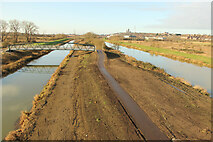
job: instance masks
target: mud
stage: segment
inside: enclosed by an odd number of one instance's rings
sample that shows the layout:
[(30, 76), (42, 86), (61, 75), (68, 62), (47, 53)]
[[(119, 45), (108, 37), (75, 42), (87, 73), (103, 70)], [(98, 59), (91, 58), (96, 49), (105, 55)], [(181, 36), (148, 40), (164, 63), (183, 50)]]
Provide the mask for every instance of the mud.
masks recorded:
[[(20, 121), (20, 128), (9, 133), (5, 140), (140, 140), (142, 139), (137, 129), (124, 110), (121, 104), (107, 82), (101, 74), (97, 65), (97, 54), (93, 52), (75, 52), (71, 52), (63, 61), (51, 78), (40, 94), (35, 96), (32, 109), (28, 112), (23, 112)], [(173, 78), (162, 70), (152, 65), (137, 61), (133, 58), (124, 55), (117, 51), (111, 51), (106, 52), (108, 58), (105, 62), (105, 66), (109, 72), (119, 84), (131, 97), (163, 133), (170, 139), (195, 140), (200, 139), (209, 140), (211, 137), (211, 101), (209, 96), (187, 84)]]
[(149, 117), (168, 137), (172, 139), (193, 140), (195, 139), (210, 140), (211, 136), (211, 102), (210, 97), (201, 91), (193, 88), (193, 87), (173, 78), (162, 70), (145, 63), (138, 62), (134, 59), (122, 54), (117, 51), (110, 50), (106, 52), (108, 59), (105, 63), (105, 65), (110, 73), (122, 87), (146, 113)]
[(105, 56), (103, 51), (101, 50), (97, 50), (99, 56), (99, 60), (98, 65), (99, 69), (104, 76), (105, 78), (108, 82), (110, 86), (117, 95), (119, 99), (123, 105), (125, 109), (138, 128), (140, 129), (145, 140), (169, 140), (160, 130), (150, 119), (147, 115), (138, 105), (129, 95), (126, 91), (123, 90), (123, 89), (115, 80), (106, 70), (104, 66), (104, 60)]
[(63, 66), (57, 74), (50, 79), (56, 81), (51, 81), (47, 84), (53, 84), (45, 87), (41, 94), (36, 96), (32, 106), (34, 106), (30, 112), (25, 112), (20, 121), (21, 125), (20, 129), (12, 132), (5, 138), (8, 140), (82, 140), (137, 140), (141, 139), (135, 127), (129, 119), (119, 102), (114, 93), (110, 88), (98, 69), (97, 64), (97, 55), (93, 52), (75, 52), (75, 53), (71, 55), (66, 62), (67, 66)]

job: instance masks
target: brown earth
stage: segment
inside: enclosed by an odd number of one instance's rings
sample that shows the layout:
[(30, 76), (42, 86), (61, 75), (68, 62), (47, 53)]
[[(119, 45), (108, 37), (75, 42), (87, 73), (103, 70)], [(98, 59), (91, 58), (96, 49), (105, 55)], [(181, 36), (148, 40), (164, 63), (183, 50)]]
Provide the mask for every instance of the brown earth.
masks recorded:
[[(128, 119), (118, 102), (113, 93), (108, 86), (106, 82), (100, 74), (99, 70), (95, 64), (97, 59), (95, 53), (91, 53), (85, 54), (80, 52), (73, 55), (76, 57), (73, 57), (62, 72), (62, 74), (56, 84), (58, 84), (54, 90), (52, 95), (48, 99), (48, 103), (42, 111), (37, 122), (37, 124), (33, 134), (29, 139), (34, 140), (82, 140), (80, 139), (89, 140), (99, 140), (103, 139), (107, 140), (112, 139), (140, 139), (135, 132), (134, 127)], [(80, 53), (84, 54), (78, 57), (77, 57)]]
[[(135, 66), (129, 64), (137, 64), (133, 61), (129, 61), (127, 57), (118, 53), (106, 52), (108, 59), (106, 62), (106, 66), (108, 70), (111, 74), (139, 105), (148, 115), (151, 119), (168, 137), (173, 138), (186, 140), (201, 139), (210, 140), (211, 136), (211, 102), (210, 97), (202, 94), (197, 90), (194, 89), (190, 86), (178, 81), (169, 79), (169, 77), (161, 73), (154, 71), (149, 70)], [(186, 94), (181, 92), (167, 84), (167, 82), (171, 84), (186, 92)]]
[(32, 131), (25, 135), (24, 140), (80, 140), (114, 140), (118, 139), (123, 140), (136, 140), (141, 139), (137, 133), (135, 127), (129, 119), (125, 112), (122, 108), (114, 93), (110, 89), (107, 83), (102, 76), (99, 71), (96, 63), (97, 61), (97, 54), (93, 52), (87, 52), (87, 53), (78, 51), (73, 54), (66, 66), (61, 72), (59, 78), (56, 82), (55, 88), (53, 89), (51, 94), (46, 100), (45, 106), (37, 112), (36, 111), (37, 117), (33, 118), (36, 123)]
[[(7, 136), (6, 140), (95, 140), (137, 140), (142, 138), (138, 135), (134, 126), (131, 122), (121, 106), (118, 100), (99, 71), (97, 65), (97, 54), (88, 52), (87, 53), (78, 51), (70, 55), (65, 58), (66, 63), (61, 66), (51, 78), (49, 82), (40, 95), (36, 96), (33, 102), (33, 109), (29, 112), (23, 113), (20, 123), (22, 128), (12, 132)], [(113, 76), (147, 114), (151, 119), (169, 138), (184, 139), (210, 139), (211, 135), (211, 116), (210, 97), (205, 95), (202, 91), (194, 89), (193, 87), (172, 78), (161, 70), (152, 66), (152, 65), (134, 61), (130, 58), (119, 53), (119, 52), (110, 51), (106, 52), (109, 60), (106, 60), (106, 66), (108, 70)], [(167, 84), (171, 84), (186, 92), (186, 94), (181, 92)]]

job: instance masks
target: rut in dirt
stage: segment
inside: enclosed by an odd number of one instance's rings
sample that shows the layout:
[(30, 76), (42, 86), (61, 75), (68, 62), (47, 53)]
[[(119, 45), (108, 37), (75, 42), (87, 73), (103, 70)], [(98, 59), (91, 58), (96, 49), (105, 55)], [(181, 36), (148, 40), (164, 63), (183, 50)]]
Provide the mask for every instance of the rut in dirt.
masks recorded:
[(130, 117), (142, 134), (143, 138), (146, 140), (169, 140), (169, 138), (163, 133), (160, 130), (152, 121), (147, 115), (139, 106), (130, 96), (119, 84), (113, 77), (109, 74), (104, 66), (104, 60), (105, 56), (102, 50), (97, 50), (97, 52), (99, 56), (98, 63), (98, 67), (100, 71), (106, 80), (108, 81), (109, 85), (112, 89), (117, 95), (118, 98), (126, 111)]

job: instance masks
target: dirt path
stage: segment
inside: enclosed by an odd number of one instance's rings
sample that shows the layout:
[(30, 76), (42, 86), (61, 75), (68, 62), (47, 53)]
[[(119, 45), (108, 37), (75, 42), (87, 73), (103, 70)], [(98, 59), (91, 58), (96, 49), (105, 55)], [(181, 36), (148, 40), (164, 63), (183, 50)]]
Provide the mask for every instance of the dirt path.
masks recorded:
[(47, 99), (47, 103), (42, 109), (38, 115), (38, 120), (36, 120), (36, 124), (31, 136), (27, 139), (32, 140), (114, 140), (118, 139), (123, 140), (136, 140), (141, 139), (137, 133), (135, 128), (123, 110), (114, 94), (110, 89), (107, 83), (102, 76), (99, 71), (97, 67), (97, 57), (96, 53), (87, 53), (78, 51), (80, 52), (75, 52), (73, 56), (70, 60), (67, 65), (63, 70), (60, 77), (57, 81), (56, 85), (51, 96)]
[(186, 140), (200, 139), (209, 140), (211, 137), (211, 102), (210, 97), (201, 94), (196, 91), (191, 87), (184, 85), (180, 82), (175, 84), (177, 88), (184, 89), (185, 93), (181, 92), (160, 80), (166, 79), (156, 73), (135, 67), (121, 60), (121, 56), (118, 54), (107, 52), (106, 51), (108, 59), (106, 63), (107, 69), (114, 78), (118, 81), (122, 88), (127, 92), (148, 115), (155, 124), (170, 138), (174, 138)]
[(130, 116), (131, 118), (139, 129), (143, 136), (145, 140), (169, 140), (160, 130), (150, 119), (147, 115), (138, 105), (129, 95), (126, 91), (123, 90), (123, 89), (118, 83), (107, 71), (104, 66), (104, 60), (105, 56), (103, 51), (101, 50), (97, 50), (99, 56), (99, 60), (98, 65), (99, 69), (105, 78), (108, 82), (110, 86), (117, 95), (117, 96), (121, 102), (127, 112)]

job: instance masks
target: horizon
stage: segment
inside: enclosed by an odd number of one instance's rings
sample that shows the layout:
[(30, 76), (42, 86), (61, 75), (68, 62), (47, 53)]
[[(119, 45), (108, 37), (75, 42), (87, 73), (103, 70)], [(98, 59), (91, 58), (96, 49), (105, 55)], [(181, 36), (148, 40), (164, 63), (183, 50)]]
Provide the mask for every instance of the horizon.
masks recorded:
[(21, 21), (25, 20), (34, 22), (39, 28), (39, 34), (77, 34), (81, 35), (90, 32), (98, 34), (110, 34), (124, 32), (129, 28), (132, 32), (143, 33), (165, 33), (163, 32), (186, 34), (200, 34), (211, 35), (211, 3), (207, 2), (136, 2), (68, 2), (2, 2), (2, 14), (1, 19), (7, 21), (15, 19)]

